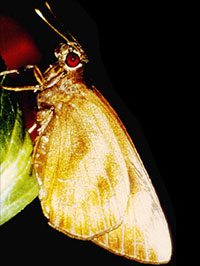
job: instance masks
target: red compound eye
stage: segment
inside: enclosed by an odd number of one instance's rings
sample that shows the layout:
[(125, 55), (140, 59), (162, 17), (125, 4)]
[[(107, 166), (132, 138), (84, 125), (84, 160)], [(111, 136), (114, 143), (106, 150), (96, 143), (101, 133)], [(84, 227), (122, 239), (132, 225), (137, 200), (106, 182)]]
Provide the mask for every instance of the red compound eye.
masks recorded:
[(66, 62), (69, 67), (75, 67), (79, 64), (80, 60), (79, 56), (75, 53), (71, 52), (67, 55), (66, 60)]

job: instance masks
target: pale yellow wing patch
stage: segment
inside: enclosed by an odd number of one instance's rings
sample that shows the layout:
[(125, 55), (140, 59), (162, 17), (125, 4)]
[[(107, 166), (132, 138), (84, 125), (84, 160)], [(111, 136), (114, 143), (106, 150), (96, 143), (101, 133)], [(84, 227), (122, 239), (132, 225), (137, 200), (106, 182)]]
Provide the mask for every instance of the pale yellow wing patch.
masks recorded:
[(140, 262), (158, 264), (166, 263), (170, 260), (171, 256), (171, 242), (167, 224), (164, 217), (161, 209), (158, 202), (155, 202), (149, 194), (145, 189), (138, 190), (137, 192), (132, 189), (123, 223), (116, 229), (99, 237), (94, 239), (93, 242), (107, 249), (112, 252), (130, 259), (136, 260)]
[(114, 229), (120, 225), (123, 219), (126, 208), (130, 190), (129, 185), (129, 180), (126, 165), (117, 140), (114, 134), (111, 126), (103, 112), (94, 104), (83, 99), (77, 97), (61, 107), (58, 115), (54, 115), (46, 130), (37, 145), (37, 150), (35, 156), (35, 166), (39, 182), (41, 187), (40, 196), (41, 203), (44, 214), (49, 220), (50, 225), (72, 237), (83, 239), (89, 239), (95, 236)]
[(95, 91), (98, 97), (95, 101), (99, 101), (99, 105), (101, 105), (102, 111), (110, 114), (110, 122), (115, 130), (115, 135), (116, 135), (123, 154), (129, 176), (130, 186), (130, 193), (125, 216), (124, 217), (123, 222), (117, 229), (93, 239), (93, 242), (114, 253), (140, 262), (156, 264), (161, 264), (170, 261), (172, 249), (170, 236), (168, 226), (166, 221), (158, 199), (149, 177), (139, 156), (129, 136), (121, 122), (114, 111), (103, 97), (98, 91)]

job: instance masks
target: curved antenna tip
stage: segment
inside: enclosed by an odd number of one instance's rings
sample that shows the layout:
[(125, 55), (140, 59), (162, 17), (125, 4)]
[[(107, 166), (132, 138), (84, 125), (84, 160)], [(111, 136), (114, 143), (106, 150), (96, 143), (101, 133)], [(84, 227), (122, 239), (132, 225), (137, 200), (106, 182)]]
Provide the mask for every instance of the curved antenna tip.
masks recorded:
[(68, 37), (66, 37), (60, 32), (47, 20), (39, 9), (35, 8), (35, 11), (42, 19), (43, 20), (58, 34), (65, 40), (69, 43), (71, 42), (66, 38)]

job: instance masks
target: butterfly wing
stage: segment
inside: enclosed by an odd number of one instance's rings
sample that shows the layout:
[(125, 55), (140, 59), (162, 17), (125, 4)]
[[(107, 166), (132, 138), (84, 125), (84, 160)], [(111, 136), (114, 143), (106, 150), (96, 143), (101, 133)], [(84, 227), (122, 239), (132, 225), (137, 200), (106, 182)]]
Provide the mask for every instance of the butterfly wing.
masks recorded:
[(158, 199), (144, 166), (126, 130), (117, 115), (100, 93), (96, 89), (90, 90), (83, 87), (81, 97), (73, 97), (69, 103), (63, 104), (59, 116), (54, 116), (41, 138), (37, 147), (35, 163), (38, 177), (41, 184), (40, 199), (44, 213), (53, 227), (73, 237), (84, 239), (90, 239), (97, 244), (112, 252), (141, 262), (157, 264), (167, 262), (171, 255), (171, 242), (168, 227)]
[(114, 129), (107, 117), (98, 106), (93, 96), (88, 98), (89, 89), (86, 89), (84, 97), (76, 95), (67, 103), (63, 103), (55, 113), (45, 130), (41, 135), (36, 146), (34, 163), (37, 175), (41, 188), (39, 196), (44, 214), (49, 220), (49, 224), (58, 230), (63, 232), (72, 237), (83, 239), (90, 239), (93, 237), (112, 230), (121, 224), (124, 216), (130, 191), (129, 180), (126, 164), (117, 139), (114, 133)]
[[(120, 125), (124, 132), (122, 137), (123, 141), (120, 141), (121, 148), (126, 164), (130, 182), (130, 193), (125, 216), (122, 224), (115, 230), (93, 239), (93, 242), (114, 253), (135, 260), (146, 263), (151, 263), (160, 264), (168, 262), (170, 260), (172, 251), (171, 242), (168, 226), (166, 221), (158, 199), (149, 177), (137, 152), (123, 125)], [(98, 91), (95, 92), (101, 100), (103, 107), (109, 112), (110, 108), (108, 104)], [(112, 111), (113, 119), (119, 120), (116, 114)]]

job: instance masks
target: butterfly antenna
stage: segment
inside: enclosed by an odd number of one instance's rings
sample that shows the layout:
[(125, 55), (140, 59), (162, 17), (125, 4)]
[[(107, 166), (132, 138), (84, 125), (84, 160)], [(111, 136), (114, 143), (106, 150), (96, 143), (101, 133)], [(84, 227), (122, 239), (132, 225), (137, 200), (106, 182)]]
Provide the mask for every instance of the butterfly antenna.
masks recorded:
[[(63, 27), (63, 24), (57, 17), (54, 13), (51, 7), (47, 1), (45, 1), (45, 4), (48, 9), (56, 20), (59, 22), (62, 27)], [(71, 37), (74, 42), (78, 43), (77, 39), (69, 32), (67, 30), (68, 35)]]
[(59, 22), (62, 27), (63, 27), (63, 24), (57, 17), (54, 13), (51, 7), (48, 2), (45, 2), (45, 4), (48, 9), (55, 19)]
[(46, 6), (55, 18), (56, 18), (56, 17), (51, 8), (48, 2), (46, 0), (45, 3)]
[(42, 19), (43, 20), (58, 34), (65, 40), (69, 43), (71, 42), (66, 38), (68, 37), (65, 36), (52, 25), (43, 15), (39, 9), (35, 8), (35, 11)]

